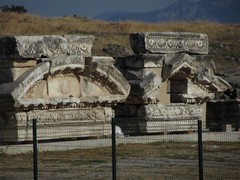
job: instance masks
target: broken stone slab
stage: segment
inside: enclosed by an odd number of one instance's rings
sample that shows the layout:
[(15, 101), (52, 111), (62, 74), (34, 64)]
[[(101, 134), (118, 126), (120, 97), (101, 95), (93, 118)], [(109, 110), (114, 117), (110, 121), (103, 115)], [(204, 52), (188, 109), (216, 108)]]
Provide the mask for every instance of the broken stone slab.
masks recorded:
[(206, 34), (195, 33), (185, 32), (146, 32), (144, 33), (134, 33), (130, 34), (130, 40), (131, 46), (134, 52), (137, 53), (174, 53), (185, 52), (191, 54), (208, 54), (208, 38)]
[(85, 59), (81, 56), (71, 55), (73, 56), (63, 56), (48, 58), (43, 58), (42, 61), (45, 62), (49, 62), (51, 63), (50, 72), (51, 76), (59, 71), (61, 71), (60, 72), (68, 70), (69, 71), (70, 69), (74, 69), (78, 71), (78, 73), (83, 71), (85, 66)]
[(13, 59), (3, 58), (5, 59), (0, 59), (0, 84), (11, 82), (15, 81), (18, 77), (30, 68), (36, 66), (37, 62), (36, 60), (32, 59), (17, 59), (11, 58)]
[[(39, 58), (40, 63), (24, 72), (14, 81), (10, 83), (0, 84), (0, 109), (23, 109), (25, 110), (29, 108), (32, 109), (52, 108), (52, 106), (62, 106), (66, 107), (87, 105), (91, 104), (98, 105), (114, 104), (125, 101), (130, 91), (130, 85), (121, 73), (113, 66), (114, 59), (110, 57), (99, 57), (101, 56), (85, 58), (81, 56), (71, 55), (73, 56), (62, 56), (47, 58)], [(6, 102), (12, 102), (5, 108), (4, 106)], [(84, 61), (88, 58), (87, 62)]]
[(90, 57), (86, 57), (85, 59), (85, 63), (86, 65), (90, 65), (95, 62), (98, 63), (100, 63), (106, 65), (111, 65), (111, 66), (113, 65), (115, 61), (112, 57), (106, 56), (94, 56)]
[(41, 36), (6, 36), (0, 38), (0, 58), (31, 58), (50, 57), (54, 57), (62, 55), (80, 55), (86, 57), (91, 55), (91, 49), (93, 45), (94, 37), (89, 35), (88, 36), (78, 35), (67, 35), (63, 36), (59, 35), (45, 35)]
[(160, 101), (160, 94), (159, 96), (160, 91), (159, 90), (162, 79), (156, 72), (156, 74), (153, 72), (149, 72), (145, 74), (144, 73), (144, 78), (141, 80), (128, 80), (128, 81), (131, 86), (131, 90), (127, 100), (127, 103), (143, 104), (154, 103)]
[(15, 81), (18, 77), (29, 69), (28, 67), (26, 68), (0, 68), (0, 84), (11, 82)]

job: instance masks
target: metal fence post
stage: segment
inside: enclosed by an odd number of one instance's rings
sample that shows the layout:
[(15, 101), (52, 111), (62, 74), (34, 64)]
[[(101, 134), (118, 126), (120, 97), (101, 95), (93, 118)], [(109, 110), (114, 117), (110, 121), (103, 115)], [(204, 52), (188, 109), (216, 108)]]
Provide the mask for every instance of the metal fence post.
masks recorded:
[(34, 180), (38, 180), (38, 156), (37, 141), (37, 132), (36, 119), (33, 119), (33, 159), (34, 175)]
[(203, 152), (202, 137), (202, 121), (200, 120), (198, 120), (198, 152), (199, 168), (199, 180), (203, 180), (204, 179), (203, 176)]
[(115, 120), (116, 119), (112, 118), (112, 124), (111, 122), (112, 126), (112, 180), (116, 180), (116, 141), (115, 126)]

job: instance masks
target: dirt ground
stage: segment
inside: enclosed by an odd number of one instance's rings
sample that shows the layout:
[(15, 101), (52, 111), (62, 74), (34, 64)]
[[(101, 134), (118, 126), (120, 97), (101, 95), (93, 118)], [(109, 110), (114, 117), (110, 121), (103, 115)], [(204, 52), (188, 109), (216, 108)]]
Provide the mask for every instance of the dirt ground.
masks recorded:
[[(157, 143), (141, 144), (122, 144), (117, 146), (117, 179), (132, 180), (175, 179), (198, 179), (198, 151), (196, 143), (160, 142), (155, 142)], [(104, 148), (88, 149), (84, 149), (56, 152), (43, 152), (39, 153), (38, 158), (39, 179), (102, 179), (104, 180), (112, 178), (111, 149), (109, 146)], [(203, 150), (204, 154), (203, 163), (204, 161), (204, 178), (212, 180), (216, 179), (239, 179), (240, 173), (240, 142), (235, 143), (204, 142)], [(15, 155), (8, 155), (0, 152), (0, 179), (9, 179), (13, 180), (24, 179), (33, 179), (33, 162), (32, 153), (28, 153)]]

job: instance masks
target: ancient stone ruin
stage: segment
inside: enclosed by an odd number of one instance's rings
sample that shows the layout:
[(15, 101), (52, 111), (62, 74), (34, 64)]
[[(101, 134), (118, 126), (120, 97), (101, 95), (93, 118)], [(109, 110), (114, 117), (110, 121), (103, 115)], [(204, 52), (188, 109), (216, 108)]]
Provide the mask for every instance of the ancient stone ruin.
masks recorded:
[(208, 55), (208, 39), (206, 35), (194, 33), (168, 33), (153, 32), (149, 33), (135, 33), (130, 35), (131, 46), (135, 54), (117, 58), (101, 56), (92, 56), (91, 51), (94, 40), (93, 36), (68, 35), (64, 36), (53, 35), (45, 36), (16, 36), (0, 38), (0, 142), (15, 142), (28, 141), (32, 139), (32, 119), (37, 119), (39, 140), (85, 137), (107, 136), (111, 134), (111, 119), (115, 117), (118, 125), (125, 134), (142, 134), (181, 131), (191, 131), (196, 130), (196, 120), (201, 118), (206, 125), (206, 101), (215, 98), (215, 94), (224, 92), (231, 87), (227, 82), (214, 74), (214, 64), (212, 56)]
[(21, 36), (19, 37), (7, 37), (1, 38), (1, 65), (0, 106), (1, 110), (0, 115), (0, 140), (6, 142), (26, 141), (32, 139), (31, 129), (32, 123), (32, 119), (37, 119), (39, 139), (71, 138), (77, 137), (96, 136), (110, 135), (111, 131), (111, 119), (115, 116), (111, 106), (124, 101), (127, 97), (129, 93), (130, 87), (123, 75), (113, 66), (114, 59), (110, 57), (97, 57), (91, 56), (91, 50), (94, 38), (93, 36)]
[(131, 86), (131, 90), (129, 95), (124, 104), (120, 104), (115, 108), (118, 121), (118, 125), (122, 128), (124, 133), (129, 134), (139, 133), (146, 134), (150, 133), (182, 131), (193, 131), (197, 130), (196, 119), (201, 119), (206, 129), (206, 102), (211, 99), (214, 99), (216, 93), (221, 93), (231, 87), (228, 83), (218, 76), (214, 75), (214, 67), (213, 57), (208, 54), (208, 40), (207, 35), (194, 33), (170, 33), (150, 32), (148, 33), (139, 33), (131, 34), (130, 38), (131, 42), (132, 48), (136, 54), (124, 57), (125, 67), (121, 70)]

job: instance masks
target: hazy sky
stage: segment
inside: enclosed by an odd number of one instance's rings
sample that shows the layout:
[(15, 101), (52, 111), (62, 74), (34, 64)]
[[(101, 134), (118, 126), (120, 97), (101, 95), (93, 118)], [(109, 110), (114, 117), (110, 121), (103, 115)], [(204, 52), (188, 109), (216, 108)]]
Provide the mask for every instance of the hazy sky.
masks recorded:
[[(73, 15), (75, 14), (90, 17), (95, 17), (95, 16), (105, 12), (120, 10), (126, 11), (137, 12), (146, 12), (160, 9), (165, 7), (179, 0), (0, 0), (0, 6), (5, 5), (20, 5), (25, 7), (30, 13), (39, 15), (48, 16), (56, 16)], [(190, 0), (195, 2), (200, 0)]]

